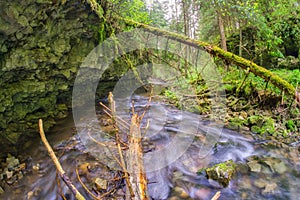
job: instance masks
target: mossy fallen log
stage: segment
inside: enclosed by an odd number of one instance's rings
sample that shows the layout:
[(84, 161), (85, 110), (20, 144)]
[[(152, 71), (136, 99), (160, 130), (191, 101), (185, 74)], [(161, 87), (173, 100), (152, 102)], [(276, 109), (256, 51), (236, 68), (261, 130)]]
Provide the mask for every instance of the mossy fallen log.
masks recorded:
[(277, 87), (281, 90), (285, 92), (286, 95), (294, 96), (296, 91), (294, 87), (289, 83), (285, 80), (281, 78), (277, 75), (266, 69), (258, 65), (251, 61), (236, 55), (230, 52), (225, 51), (218, 47), (205, 42), (189, 38), (189, 37), (179, 34), (164, 30), (130, 20), (122, 18), (118, 18), (124, 21), (128, 25), (138, 28), (143, 28), (150, 32), (159, 36), (163, 36), (170, 39), (189, 45), (195, 47), (201, 47), (210, 54), (215, 57), (221, 58), (223, 60), (227, 62), (232, 63), (246, 70), (248, 70), (254, 74), (273, 84), (273, 85)]

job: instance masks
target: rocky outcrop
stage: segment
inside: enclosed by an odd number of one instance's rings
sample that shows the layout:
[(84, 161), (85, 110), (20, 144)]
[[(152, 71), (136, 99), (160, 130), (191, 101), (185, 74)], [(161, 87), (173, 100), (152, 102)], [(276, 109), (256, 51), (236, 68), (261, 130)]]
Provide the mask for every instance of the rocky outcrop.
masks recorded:
[(97, 37), (98, 37), (97, 26), (102, 23), (96, 15), (92, 13), (88, 5), (79, 0), (59, 1), (51, 0), (25, 1), (20, 0), (16, 1), (0, 1), (0, 99), (1, 103), (0, 110), (0, 139), (1, 151), (6, 152), (16, 151), (19, 144), (31, 137), (38, 137), (37, 127), (38, 119), (43, 117), (45, 124), (45, 130), (54, 125), (56, 120), (65, 117), (71, 104), (71, 99), (72, 85), (76, 76), (76, 72), (86, 55), (98, 44)]

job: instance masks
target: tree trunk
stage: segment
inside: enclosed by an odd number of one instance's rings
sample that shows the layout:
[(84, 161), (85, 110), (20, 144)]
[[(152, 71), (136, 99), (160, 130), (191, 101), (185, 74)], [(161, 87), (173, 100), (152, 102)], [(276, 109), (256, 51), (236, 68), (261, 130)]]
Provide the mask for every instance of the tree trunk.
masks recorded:
[(227, 51), (226, 37), (225, 32), (224, 24), (223, 20), (222, 15), (219, 11), (217, 11), (217, 15), (219, 28), (221, 41), (221, 48), (225, 51)]
[(242, 30), (240, 26), (240, 21), (239, 24), (239, 56), (242, 57), (242, 51), (243, 43), (242, 34)]
[(184, 34), (189, 37), (190, 36), (189, 31), (190, 33), (189, 27), (189, 23), (188, 8), (187, 10), (188, 6), (186, 2), (186, 0), (182, 0), (182, 10), (183, 14), (184, 28)]

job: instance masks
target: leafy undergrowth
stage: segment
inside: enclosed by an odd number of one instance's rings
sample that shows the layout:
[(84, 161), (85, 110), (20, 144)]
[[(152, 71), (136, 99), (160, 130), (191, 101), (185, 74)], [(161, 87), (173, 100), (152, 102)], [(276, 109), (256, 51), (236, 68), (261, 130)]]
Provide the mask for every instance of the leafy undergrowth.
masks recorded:
[[(293, 137), (298, 138), (300, 129), (300, 112), (293, 98), (284, 96), (280, 90), (259, 77), (244, 72), (235, 68), (231, 68), (226, 74), (223, 79), (227, 98), (227, 126), (232, 129), (236, 129), (247, 128), (262, 137), (271, 136), (275, 136), (281, 138), (287, 138), (292, 139)], [(299, 70), (286, 70), (274, 70), (274, 73), (285, 79), (294, 86), (300, 83), (300, 74)]]
[[(232, 66), (227, 72), (224, 68), (220, 68), (220, 71), (223, 76), (223, 82), (222, 86), (226, 93), (226, 115), (225, 119), (218, 119), (218, 116), (214, 117), (211, 115), (212, 99), (208, 89), (201, 77), (196, 77), (188, 78), (189, 84), (195, 84), (196, 86), (194, 98), (187, 99), (186, 96), (184, 100), (177, 94), (169, 89), (163, 90), (163, 95), (168, 99), (169, 103), (178, 107), (192, 112), (196, 112), (213, 120), (225, 122), (226, 126), (231, 129), (238, 130), (242, 129), (251, 131), (261, 137), (265, 138), (270, 136), (280, 138), (288, 139), (291, 143), (295, 140), (299, 140), (300, 122), (300, 112), (294, 99), (283, 94), (281, 90), (261, 78)], [(299, 70), (286, 70), (274, 70), (274, 73), (285, 79), (295, 87), (300, 83), (300, 74)]]

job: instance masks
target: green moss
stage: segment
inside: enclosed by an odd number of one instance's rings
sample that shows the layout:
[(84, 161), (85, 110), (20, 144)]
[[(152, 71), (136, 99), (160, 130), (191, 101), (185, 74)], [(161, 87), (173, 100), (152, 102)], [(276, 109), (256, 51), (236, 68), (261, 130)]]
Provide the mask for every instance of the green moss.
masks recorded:
[(261, 116), (257, 115), (253, 115), (253, 116), (248, 117), (247, 120), (249, 124), (250, 125), (254, 125), (261, 124), (261, 123), (263, 119)]
[(247, 118), (248, 123), (251, 127), (251, 131), (260, 134), (268, 134), (275, 135), (275, 121), (270, 117), (266, 117), (258, 115), (254, 115)]
[(251, 132), (258, 133), (260, 133), (261, 128), (257, 126), (252, 126), (251, 128)]
[(285, 122), (285, 126), (288, 130), (292, 131), (296, 131), (297, 129), (297, 127), (293, 120), (289, 120)]
[(229, 127), (227, 128), (238, 130), (243, 126), (244, 126), (245, 122), (245, 120), (240, 118), (241, 117), (233, 117), (235, 118), (230, 118), (229, 121)]

